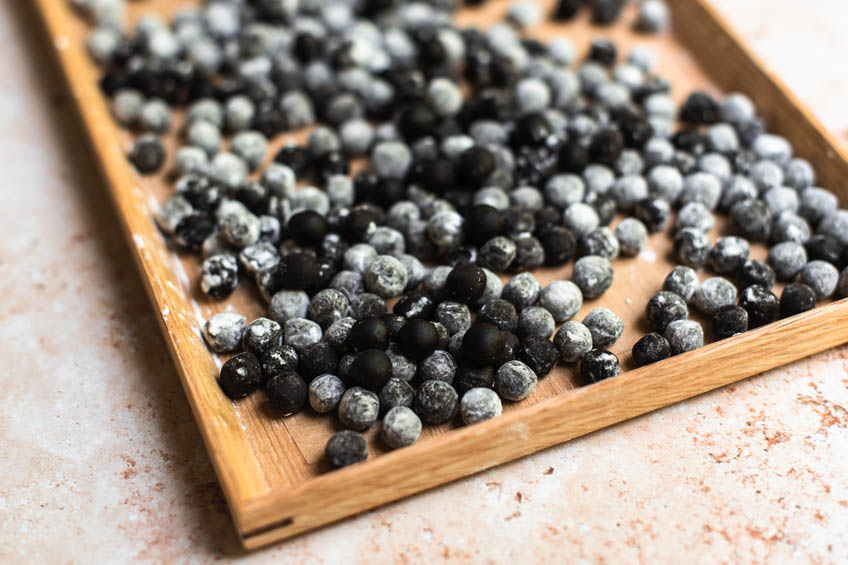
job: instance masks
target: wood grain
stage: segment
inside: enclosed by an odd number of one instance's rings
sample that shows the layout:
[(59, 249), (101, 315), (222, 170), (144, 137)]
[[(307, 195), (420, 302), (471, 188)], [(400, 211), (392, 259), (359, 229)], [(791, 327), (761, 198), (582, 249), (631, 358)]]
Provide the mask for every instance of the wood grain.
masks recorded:
[[(172, 250), (156, 229), (151, 215), (172, 192), (167, 173), (141, 178), (130, 168), (125, 157), (133, 136), (115, 126), (97, 86), (97, 73), (83, 49), (87, 26), (68, 10), (65, 0), (36, 0), (91, 142), (172, 353), (185, 390), (246, 548), (260, 546), (591, 432), (848, 341), (848, 303), (830, 303), (808, 313), (591, 386), (581, 387), (572, 367), (558, 367), (525, 402), (506, 405), (503, 417), (468, 428), (455, 423), (426, 429), (419, 444), (389, 454), (376, 438), (376, 429), (369, 430), (370, 461), (329, 474), (321, 458), (326, 438), (340, 427), (336, 419), (305, 412), (286, 419), (273, 416), (259, 394), (235, 404), (225, 398), (215, 380), (220, 360), (207, 350), (198, 331), (205, 317), (231, 307), (254, 318), (265, 310), (255, 291), (244, 285), (223, 304), (207, 300), (197, 289), (198, 260)], [(694, 87), (711, 91), (742, 90), (756, 100), (771, 129), (792, 139), (798, 153), (816, 165), (822, 184), (846, 197), (841, 179), (848, 174), (845, 152), (799, 102), (752, 56), (750, 51), (705, 0), (672, 0), (676, 34), (642, 36), (632, 32), (633, 5), (613, 28), (592, 28), (585, 12), (568, 24), (543, 23), (528, 34), (546, 40), (565, 33), (583, 53), (593, 37), (602, 34), (612, 38), (624, 53), (635, 43), (648, 43), (659, 52), (659, 72), (672, 80), (674, 98), (680, 102)], [(586, 302), (575, 319), (600, 306), (612, 308), (625, 322), (625, 333), (612, 349), (629, 369), (631, 345), (646, 331), (642, 307), (672, 267), (668, 234), (658, 234), (650, 238), (648, 250), (636, 258), (616, 260), (614, 286), (600, 299)], [(485, 26), (501, 20), (510, 0), (492, 0), (479, 9), (461, 11), (456, 17), (461, 24)], [(138, 0), (129, 4), (131, 20), (153, 10), (166, 18), (182, 4), (166, 0)], [(542, 283), (570, 277), (571, 267), (538, 270), (537, 275)], [(307, 129), (274, 138), (269, 156), (289, 140), (303, 141)], [(720, 220), (710, 236), (723, 235), (726, 224)], [(164, 140), (170, 148), (179, 142), (175, 133)], [(767, 249), (755, 245), (753, 255), (762, 258)], [(553, 2), (541, 2), (548, 11)]]

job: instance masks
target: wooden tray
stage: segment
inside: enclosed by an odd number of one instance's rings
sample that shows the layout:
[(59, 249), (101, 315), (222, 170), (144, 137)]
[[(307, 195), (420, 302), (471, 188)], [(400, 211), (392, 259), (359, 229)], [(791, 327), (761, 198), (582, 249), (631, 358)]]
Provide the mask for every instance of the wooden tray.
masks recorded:
[[(371, 458), (366, 463), (328, 473), (321, 457), (325, 441), (338, 425), (334, 419), (305, 412), (289, 418), (273, 417), (258, 394), (236, 404), (229, 401), (215, 383), (221, 360), (207, 350), (198, 331), (206, 317), (231, 306), (251, 317), (264, 312), (255, 292), (244, 284), (225, 304), (206, 301), (197, 290), (198, 259), (178, 256), (167, 244), (153, 223), (152, 212), (173, 191), (166, 176), (140, 178), (124, 157), (131, 143), (130, 135), (113, 124), (106, 101), (97, 88), (98, 74), (83, 48), (87, 27), (68, 9), (66, 0), (36, 0), (110, 191), (173, 356), (185, 390), (245, 547), (258, 547), (580, 436), (739, 380), (848, 341), (848, 302), (827, 303), (812, 311), (590, 386), (580, 387), (572, 367), (559, 367), (541, 382), (529, 400), (506, 406), (503, 416), (472, 427), (449, 425), (426, 429), (418, 444), (388, 454), (370, 431)], [(674, 35), (638, 36), (631, 29), (633, 5), (613, 28), (592, 28), (585, 13), (567, 25), (541, 24), (527, 35), (547, 39), (565, 32), (583, 53), (591, 37), (602, 34), (612, 37), (624, 52), (636, 41), (653, 45), (660, 55), (659, 72), (672, 80), (673, 93), (678, 101), (696, 87), (715, 92), (739, 90), (754, 98), (770, 129), (787, 137), (816, 168), (820, 185), (840, 191), (844, 203), (848, 198), (843, 179), (848, 178), (848, 160), (843, 149), (775, 77), (768, 73), (706, 0), (672, 0)], [(670, 270), (668, 235), (652, 236), (648, 250), (636, 258), (615, 261), (615, 285), (600, 299), (585, 303), (577, 319), (600, 305), (614, 309), (625, 320), (625, 333), (613, 348), (628, 369), (632, 344), (646, 331), (642, 308)], [(510, 1), (492, 0), (479, 9), (461, 11), (459, 22), (484, 26), (500, 20)], [(153, 10), (166, 18), (186, 2), (143, 0), (128, 3), (132, 18)], [(570, 277), (571, 266), (536, 272), (542, 282)], [(305, 131), (275, 138), (273, 149), (292, 138), (303, 140)], [(755, 245), (753, 255), (763, 258), (766, 248)], [(721, 222), (711, 237), (723, 230)], [(547, 11), (553, 2), (542, 2)]]

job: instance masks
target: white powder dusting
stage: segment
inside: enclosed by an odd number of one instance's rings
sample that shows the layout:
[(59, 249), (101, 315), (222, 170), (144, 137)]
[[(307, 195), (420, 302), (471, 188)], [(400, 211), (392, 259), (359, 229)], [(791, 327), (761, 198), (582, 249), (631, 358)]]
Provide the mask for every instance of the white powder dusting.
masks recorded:
[(650, 263), (654, 263), (657, 258), (656, 252), (652, 249), (646, 247), (639, 255), (640, 258)]

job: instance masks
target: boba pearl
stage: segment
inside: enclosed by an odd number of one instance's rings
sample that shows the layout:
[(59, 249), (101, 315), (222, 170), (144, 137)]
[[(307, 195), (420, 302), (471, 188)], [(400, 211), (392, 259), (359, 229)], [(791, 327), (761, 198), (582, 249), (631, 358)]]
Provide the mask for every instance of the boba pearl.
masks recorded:
[(709, 239), (706, 235), (697, 229), (690, 228), (686, 228), (679, 231), (675, 236), (673, 242), (674, 253), (678, 261), (685, 266), (695, 269), (699, 269), (704, 266), (710, 254), (711, 246)]
[(723, 192), (720, 204), (720, 208), (725, 211), (729, 210), (738, 202), (750, 199), (756, 199), (758, 195), (758, 191), (756, 187), (748, 177), (736, 174), (732, 176), (725, 186)]
[(840, 209), (832, 212), (821, 220), (817, 232), (823, 235), (828, 235), (837, 239), (843, 246), (848, 246), (848, 210)]
[(449, 384), (443, 381), (430, 380), (422, 383), (418, 389), (413, 400), (413, 409), (422, 421), (434, 425), (446, 423), (454, 416), (458, 405), (458, 395), (456, 390)]
[(492, 325), (481, 323), (476, 323), (463, 334), (461, 342), (461, 352), (463, 361), (468, 364), (481, 366), (492, 365), (498, 358), (502, 351), (504, 342), (503, 332)]
[(572, 278), (573, 282), (579, 287), (585, 298), (593, 299), (600, 296), (609, 289), (613, 282), (614, 273), (611, 265), (608, 259), (598, 256), (590, 255), (581, 258), (575, 262)]
[(298, 354), (292, 347), (285, 345), (277, 345), (262, 354), (261, 361), (263, 374), (266, 381), (272, 377), (285, 372), (296, 372), (299, 364)]
[(415, 319), (406, 323), (400, 330), (398, 334), (398, 343), (403, 355), (415, 362), (421, 361), (433, 353), (438, 343), (438, 333), (435, 327), (431, 322), (420, 319)]
[(519, 314), (517, 326), (517, 333), (520, 337), (537, 336), (548, 338), (553, 335), (556, 323), (554, 318), (548, 310), (540, 306), (532, 306), (522, 309)]
[(436, 213), (427, 221), (427, 235), (431, 242), (440, 248), (445, 249), (460, 245), (463, 239), (463, 228), (464, 220), (462, 216), (455, 211), (445, 210)]
[(517, 254), (517, 246), (513, 241), (503, 236), (497, 236), (488, 240), (480, 247), (478, 263), (483, 266), (498, 272), (503, 272), (507, 270), (514, 260)]
[(795, 278), (807, 262), (807, 256), (806, 251), (802, 245), (794, 242), (783, 242), (777, 244), (770, 248), (767, 258), (767, 262), (774, 270), (778, 280), (787, 281)]
[[(358, 320), (362, 320), (378, 316), (385, 314), (387, 310), (385, 301), (377, 295), (363, 291), (350, 302), (349, 312), (351, 316)], [(340, 289), (344, 292), (346, 289)], [(345, 294), (354, 294), (353, 292)]]
[(410, 445), (416, 442), (420, 436), (422, 425), (421, 421), (413, 410), (405, 406), (396, 406), (387, 411), (383, 419), (381, 427), (381, 437), (386, 444), (393, 449), (396, 449)]
[(559, 353), (556, 347), (549, 339), (539, 336), (530, 336), (521, 340), (515, 355), (516, 358), (532, 369), (539, 379), (545, 376), (553, 369), (556, 364), (559, 357)]
[(719, 274), (731, 274), (737, 272), (745, 263), (748, 259), (750, 252), (750, 247), (747, 241), (741, 238), (734, 236), (726, 236), (717, 239), (710, 253), (709, 262), (713, 271)]
[(242, 337), (246, 328), (246, 321), (245, 317), (233, 312), (223, 312), (214, 315), (205, 322), (203, 329), (203, 337), (207, 344), (216, 352), (221, 353), (234, 351), (240, 348), (242, 344)]
[(280, 325), (276, 322), (267, 318), (261, 317), (253, 321), (247, 325), (243, 334), (243, 346), (245, 350), (250, 352), (259, 357), (273, 348), (281, 345), (283, 333)]
[(553, 342), (559, 353), (560, 360), (567, 363), (576, 363), (587, 352), (592, 349), (593, 343), (593, 339), (591, 331), (582, 323), (574, 321), (568, 321), (561, 326), (555, 335)]
[(579, 373), (582, 379), (590, 383), (594, 383), (617, 376), (620, 371), (620, 364), (616, 355), (608, 351), (601, 349), (592, 349), (581, 357), (579, 364)]
[(495, 389), (501, 398), (515, 402), (522, 400), (531, 394), (535, 389), (537, 382), (537, 377), (534, 371), (520, 361), (514, 360), (502, 365), (497, 371), (495, 375), (494, 384)]
[(403, 380), (409, 382), (415, 378), (417, 367), (415, 363), (406, 357), (405, 357), (397, 344), (391, 344), (384, 352), (389, 359), (392, 367), (392, 376)]
[(799, 281), (813, 289), (818, 299), (829, 298), (835, 293), (837, 286), (839, 277), (839, 273), (835, 266), (830, 263), (819, 260), (814, 260), (805, 264), (800, 273)]
[(802, 283), (790, 283), (784, 289), (781, 295), (780, 302), (780, 313), (782, 317), (787, 317), (802, 313), (813, 309), (816, 305), (816, 294), (814, 289)]
[(307, 386), (304, 380), (296, 372), (286, 372), (274, 376), (265, 383), (264, 391), (270, 405), (274, 412), (282, 416), (290, 415), (301, 411), (307, 403), (308, 393)]
[(771, 232), (772, 217), (771, 213), (764, 203), (755, 199), (747, 199), (735, 203), (730, 209), (731, 226), (742, 236), (751, 241), (767, 241)]
[(463, 264), (453, 268), (446, 279), (444, 289), (447, 298), (453, 301), (467, 304), (478, 300), (484, 293), (486, 286), (486, 275), (482, 268), (473, 264)]
[(303, 290), (281, 290), (275, 293), (271, 299), (269, 311), (270, 317), (278, 323), (283, 324), (288, 320), (296, 318), (306, 318), (310, 302), (309, 296)]
[(433, 380), (440, 380), (448, 383), (452, 383), (457, 369), (457, 364), (453, 356), (446, 351), (440, 350), (436, 350), (426, 358), (419, 362), (417, 371), (419, 376), (422, 381)]
[(645, 198), (649, 195), (648, 185), (644, 178), (635, 174), (619, 177), (610, 189), (610, 193), (615, 200), (620, 210), (627, 211), (633, 208), (636, 202)]
[(638, 255), (644, 248), (647, 243), (647, 236), (648, 232), (644, 223), (638, 219), (632, 217), (623, 219), (617, 226), (615, 230), (615, 237), (619, 244), (621, 255), (632, 257)]
[[(580, 288), (571, 281), (557, 280), (548, 284), (539, 294), (538, 305), (549, 312), (553, 318), (556, 324), (560, 324), (574, 317), (582, 305), (582, 294)], [(510, 330), (513, 328), (500, 328)]]
[(823, 260), (835, 265), (839, 265), (839, 259), (840, 255), (843, 251), (843, 246), (835, 238), (824, 235), (816, 235), (809, 239), (804, 244), (806, 250), (810, 261), (817, 260)]
[(335, 370), (339, 360), (339, 356), (335, 349), (328, 342), (321, 342), (305, 347), (299, 354), (298, 373), (305, 379), (309, 381), (323, 374), (329, 373)]
[(638, 18), (636, 25), (639, 30), (651, 33), (663, 32), (667, 29), (669, 22), (669, 15), (668, 8), (663, 0), (646, 0), (640, 5)]
[(325, 458), (333, 468), (341, 468), (367, 460), (368, 450), (367, 443), (364, 437), (355, 431), (345, 430), (336, 433), (328, 440), (325, 450)]
[(532, 273), (526, 272), (517, 275), (507, 282), (502, 291), (501, 298), (510, 302), (515, 306), (516, 310), (521, 310), (536, 303), (541, 293), (542, 288), (540, 283)]
[(774, 270), (765, 262), (755, 259), (750, 259), (743, 264), (737, 273), (737, 280), (740, 287), (745, 288), (752, 285), (759, 285), (765, 288), (770, 289), (774, 286), (776, 278)]
[(380, 408), (381, 412), (385, 413), (398, 406), (411, 407), (414, 396), (414, 391), (411, 385), (407, 381), (396, 378), (391, 378), (381, 390), (379, 394)]
[(451, 336), (465, 332), (471, 325), (471, 313), (469, 309), (466, 305), (455, 302), (446, 301), (439, 304), (436, 310), (435, 319), (446, 328)]
[(480, 309), (476, 319), (480, 322), (491, 324), (503, 331), (513, 331), (516, 327), (518, 315), (515, 306), (511, 303), (502, 299), (497, 299), (486, 303)]
[(310, 345), (321, 341), (323, 333), (321, 327), (316, 322), (302, 318), (293, 318), (285, 321), (283, 325), (285, 344), (291, 346), (299, 353), (305, 348)]
[(808, 222), (802, 217), (791, 211), (784, 211), (777, 216), (773, 222), (771, 238), (773, 242), (793, 241), (797, 243), (805, 244), (810, 239), (812, 231)]
[(338, 406), (338, 415), (341, 422), (346, 427), (359, 431), (364, 431), (371, 427), (376, 420), (379, 414), (379, 400), (377, 394), (369, 390), (358, 387), (353, 387), (346, 390), (342, 396)]
[(648, 333), (635, 343), (632, 349), (632, 357), (634, 362), (637, 367), (648, 365), (671, 357), (671, 347), (667, 339), (658, 333)]
[(597, 255), (612, 260), (618, 256), (620, 248), (618, 240), (612, 230), (605, 226), (591, 231), (585, 234), (580, 238), (579, 245), (581, 255)]
[(805, 218), (814, 225), (817, 225), (821, 220), (830, 215), (838, 209), (838, 198), (831, 192), (822, 188), (812, 187), (803, 189), (800, 193), (800, 199), (799, 214)]
[(268, 145), (268, 139), (262, 134), (256, 131), (244, 131), (235, 135), (232, 140), (230, 146), (230, 151), (244, 160), (250, 170), (255, 170), (261, 163), (266, 153)]
[(502, 411), (502, 406), (500, 398), (496, 392), (490, 388), (476, 387), (469, 390), (463, 394), (459, 407), (461, 418), (466, 425), (472, 425), (501, 415)]
[(582, 201), (586, 191), (585, 183), (578, 175), (572, 174), (558, 174), (551, 177), (546, 184), (544, 190), (545, 197), (548, 203), (560, 209), (565, 209), (571, 205)]
[(733, 283), (722, 277), (712, 277), (701, 282), (695, 292), (694, 301), (697, 308), (703, 313), (707, 315), (713, 315), (718, 308), (726, 305), (735, 303), (737, 295), (737, 290)]
[(262, 370), (258, 360), (252, 353), (246, 352), (234, 355), (223, 364), (219, 379), (219, 384), (221, 388), (228, 397), (235, 400), (246, 396), (255, 390), (262, 386), (263, 379)]
[(324, 330), (335, 322), (343, 318), (348, 309), (349, 303), (345, 295), (340, 291), (328, 288), (320, 291), (314, 295), (310, 302), (308, 309), (308, 318), (318, 323)]
[(397, 296), (401, 294), (405, 288), (408, 280), (408, 276), (402, 263), (394, 257), (386, 255), (380, 255), (373, 259), (368, 266), (364, 275), (364, 283), (367, 290), (381, 297), (386, 298)]
[(600, 226), (600, 219), (598, 214), (592, 206), (581, 202), (577, 202), (569, 205), (565, 210), (563, 214), (563, 225), (575, 235), (579, 237), (595, 229)]
[(683, 189), (684, 181), (682, 176), (678, 169), (669, 165), (657, 165), (648, 173), (646, 178), (649, 186), (649, 193), (651, 196), (661, 198), (672, 204), (676, 203)]
[(713, 215), (708, 208), (700, 202), (689, 202), (679, 210), (675, 223), (676, 230), (693, 229), (703, 233), (707, 232), (714, 226), (715, 220)]
[(457, 368), (456, 376), (452, 384), (459, 394), (464, 394), (470, 389), (479, 387), (492, 389), (494, 382), (494, 371), (491, 366), (483, 367), (478, 367), (471, 365), (462, 365)]
[(744, 289), (740, 295), (738, 304), (748, 312), (749, 324), (750, 328), (760, 327), (778, 319), (780, 310), (778, 297), (769, 290), (758, 285), (753, 285)]
[(671, 347), (672, 355), (677, 355), (702, 347), (704, 343), (704, 337), (703, 330), (699, 323), (691, 320), (678, 320), (669, 324), (666, 328), (663, 335), (668, 341)]
[(688, 318), (688, 311), (685, 300), (673, 292), (661, 291), (653, 295), (646, 305), (646, 317), (648, 322), (654, 330), (660, 332), (664, 331), (668, 324), (674, 321)]
[(745, 308), (731, 304), (721, 307), (713, 314), (711, 323), (712, 333), (719, 339), (725, 339), (747, 331), (749, 324), (749, 316), (748, 312)]
[(596, 308), (586, 315), (583, 321), (583, 325), (589, 330), (592, 336), (593, 346), (597, 348), (607, 347), (615, 343), (622, 334), (624, 329), (622, 321), (620, 317), (610, 310), (606, 308)]
[(312, 380), (308, 387), (308, 395), (309, 403), (313, 410), (319, 413), (330, 413), (336, 409), (346, 389), (344, 384), (340, 378), (331, 374), (324, 374)]
[(359, 387), (373, 391), (377, 391), (381, 390), (393, 375), (393, 366), (391, 360), (385, 352), (377, 349), (367, 349), (357, 354), (350, 371), (350, 377), (353, 383)]
[(152, 174), (158, 171), (164, 163), (166, 155), (165, 149), (159, 139), (153, 134), (146, 134), (139, 137), (135, 142), (129, 155), (129, 159), (138, 172), (144, 175)]
[(674, 267), (665, 280), (663, 286), (663, 290), (676, 294), (682, 298), (687, 304), (693, 299), (695, 292), (699, 284), (698, 276), (695, 270), (690, 267), (679, 265)]

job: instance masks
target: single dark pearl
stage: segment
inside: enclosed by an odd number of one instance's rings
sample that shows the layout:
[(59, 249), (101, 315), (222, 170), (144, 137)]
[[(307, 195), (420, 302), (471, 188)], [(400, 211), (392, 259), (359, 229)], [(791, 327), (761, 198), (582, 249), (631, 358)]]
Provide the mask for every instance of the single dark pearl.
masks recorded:
[(319, 264), (316, 258), (312, 254), (299, 252), (286, 255), (282, 257), (278, 266), (278, 281), (281, 288), (290, 289), (304, 289), (313, 288), (318, 282), (320, 277)]
[(312, 210), (304, 210), (291, 216), (287, 225), (288, 233), (297, 244), (303, 246), (315, 246), (321, 244), (328, 230), (328, 223), (324, 216)]
[(489, 205), (475, 205), (470, 210), (466, 218), (466, 233), (469, 239), (475, 243), (482, 244), (492, 238), (502, 234), (505, 227), (505, 221), (503, 213), (499, 210)]
[(373, 317), (357, 321), (351, 329), (346, 343), (356, 351), (362, 351), (368, 349), (378, 349), (383, 350), (388, 347), (390, 338), (389, 329), (385, 321), (377, 317)]
[(495, 169), (495, 159), (492, 153), (486, 147), (475, 146), (466, 150), (460, 154), (456, 169), (456, 174), (460, 181), (472, 187), (480, 187)]
[(296, 413), (303, 409), (307, 401), (307, 386), (304, 380), (296, 372), (287, 372), (275, 376), (268, 380), (265, 386), (265, 393), (269, 403), (276, 413), (283, 415), (288, 415)]
[(448, 298), (454, 301), (467, 304), (475, 301), (483, 295), (486, 287), (486, 275), (482, 268), (473, 264), (464, 264), (456, 266), (452, 269), (447, 278), (445, 284), (445, 292)]
[(429, 356), (436, 348), (438, 342), (439, 336), (438, 332), (433, 324), (429, 321), (418, 319), (414, 319), (405, 324), (403, 328), (399, 331), (398, 340), (401, 350), (405, 357), (417, 362), (422, 360)]
[(357, 354), (352, 366), (350, 376), (355, 385), (365, 388), (372, 391), (379, 392), (392, 376), (392, 364), (385, 352), (377, 349), (367, 349)]
[(479, 323), (472, 325), (463, 336), (461, 350), (464, 362), (471, 365), (482, 366), (488, 366), (493, 364), (501, 353), (504, 343), (504, 339), (501, 330), (492, 325)]
[(236, 355), (227, 360), (222, 367), (219, 380), (219, 385), (228, 397), (232, 399), (243, 398), (261, 386), (263, 381), (261, 364), (252, 353), (244, 352)]

